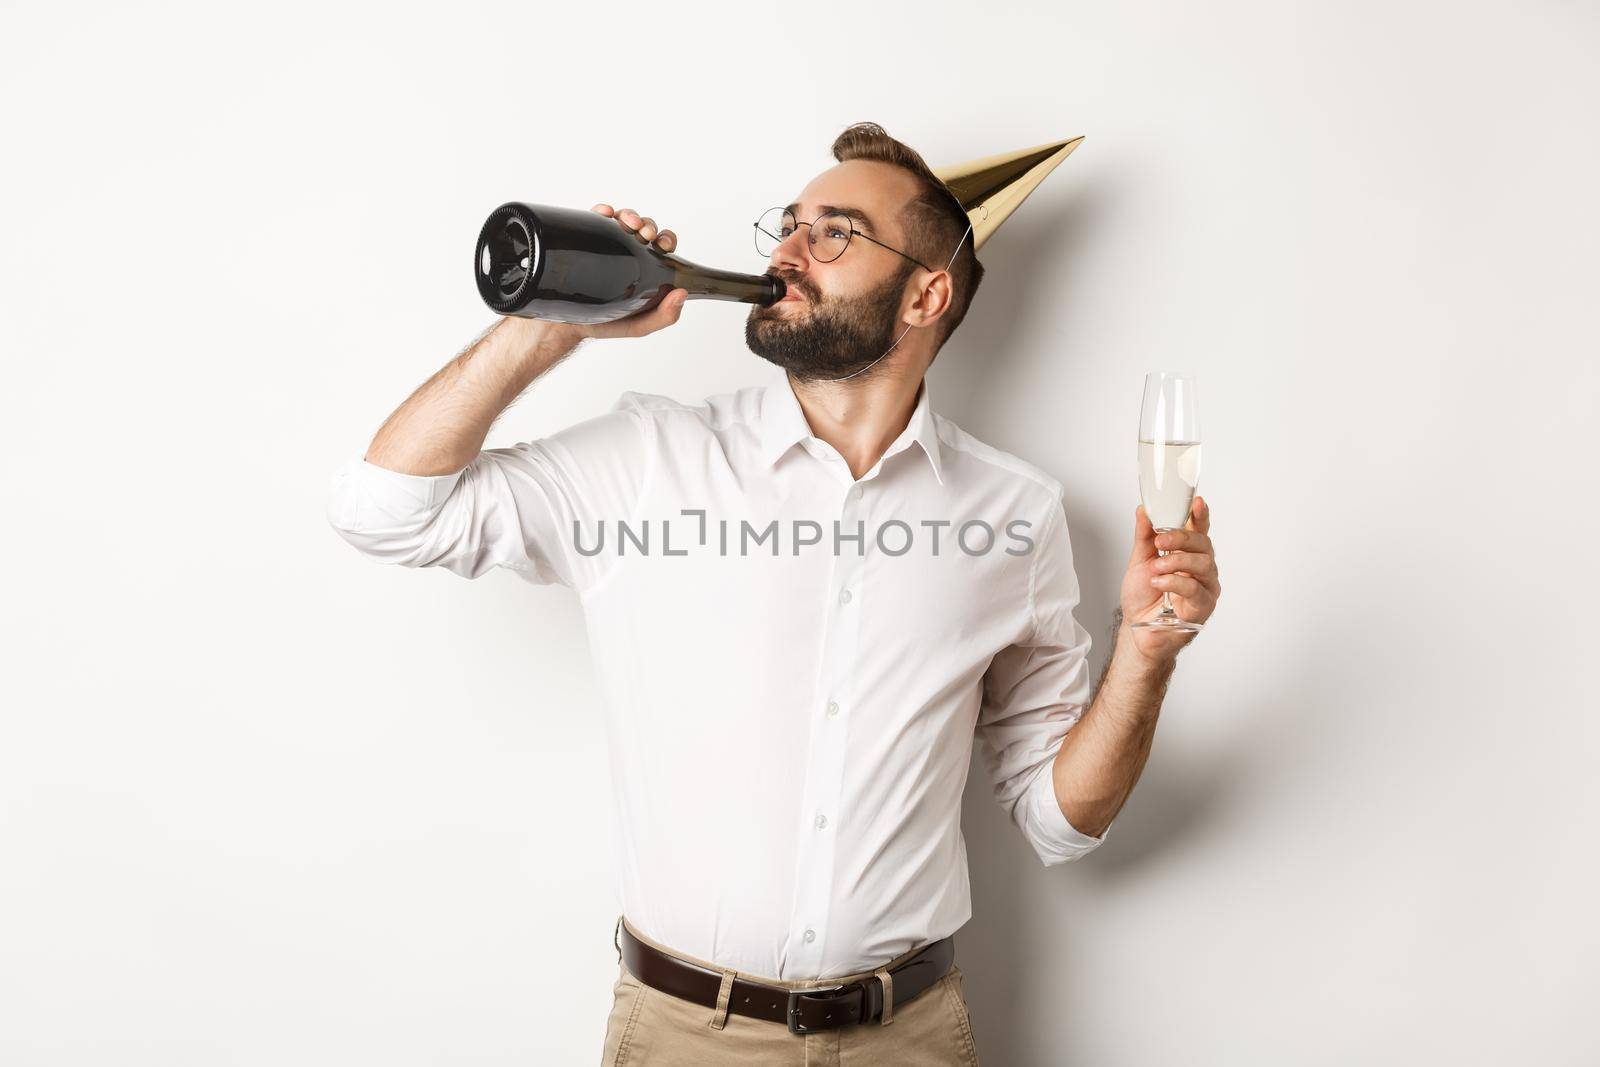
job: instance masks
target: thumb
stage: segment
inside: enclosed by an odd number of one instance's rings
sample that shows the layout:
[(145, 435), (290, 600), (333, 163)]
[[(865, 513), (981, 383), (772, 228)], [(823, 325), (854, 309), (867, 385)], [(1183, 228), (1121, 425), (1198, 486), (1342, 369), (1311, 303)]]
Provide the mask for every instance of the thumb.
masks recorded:
[(621, 321), (629, 327), (627, 336), (643, 337), (673, 325), (679, 318), (682, 306), (687, 294), (686, 290), (674, 289), (662, 298), (649, 311), (641, 311)]
[(1130, 564), (1137, 564), (1158, 555), (1155, 540), (1156, 532), (1141, 503), (1136, 509), (1134, 540)]
[(679, 318), (688, 294), (685, 289), (675, 289), (660, 301), (657, 313), (663, 326), (675, 323)]

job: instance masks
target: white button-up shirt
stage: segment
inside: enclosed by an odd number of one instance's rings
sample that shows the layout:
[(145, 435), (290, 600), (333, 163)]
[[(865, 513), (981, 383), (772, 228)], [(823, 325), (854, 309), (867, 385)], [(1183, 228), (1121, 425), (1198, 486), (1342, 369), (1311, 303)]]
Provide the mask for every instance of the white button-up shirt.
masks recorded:
[(580, 595), (603, 700), (614, 796), (612, 824), (621, 913), (655, 941), (749, 975), (798, 981), (864, 971), (960, 928), (971, 915), (967, 859), (959, 815), (974, 739), (997, 800), (1046, 866), (1077, 859), (1102, 842), (1071, 826), (1055, 797), (1051, 762), (1090, 700), (1089, 635), (1073, 616), (1079, 597), (1059, 483), (1030, 463), (976, 440), (930, 407), (925, 381), (907, 426), (859, 481), (833, 446), (813, 435), (788, 379), (688, 403), (627, 391), (610, 411), (538, 440), (482, 451), (462, 472), (411, 476), (352, 459), (334, 473), (327, 517), (342, 537), (371, 558), (408, 567), (439, 566), (471, 579), (502, 566), (537, 584), (564, 583)]

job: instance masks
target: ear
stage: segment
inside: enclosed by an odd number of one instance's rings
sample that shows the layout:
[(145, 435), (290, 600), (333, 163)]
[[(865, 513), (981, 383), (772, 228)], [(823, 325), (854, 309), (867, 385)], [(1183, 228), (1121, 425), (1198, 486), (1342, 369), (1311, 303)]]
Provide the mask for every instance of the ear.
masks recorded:
[(948, 272), (940, 271), (926, 276), (920, 284), (905, 320), (915, 326), (928, 326), (947, 310), (953, 298), (953, 282)]

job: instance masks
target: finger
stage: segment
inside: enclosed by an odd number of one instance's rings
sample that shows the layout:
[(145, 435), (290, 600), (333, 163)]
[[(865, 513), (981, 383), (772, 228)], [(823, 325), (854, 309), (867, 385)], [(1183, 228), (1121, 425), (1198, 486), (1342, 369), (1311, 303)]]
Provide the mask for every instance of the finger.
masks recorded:
[(671, 251), (675, 249), (677, 244), (677, 237), (675, 233), (669, 229), (660, 231), (656, 239), (657, 244), (665, 251)]
[(1158, 558), (1151, 563), (1152, 571), (1156, 574), (1182, 572), (1202, 580), (1215, 573), (1215, 558), (1207, 554), (1188, 552), (1174, 552)]
[(1212, 553), (1212, 543), (1207, 535), (1190, 530), (1170, 530), (1159, 533), (1155, 539), (1155, 546), (1163, 551), (1186, 551)]
[(614, 210), (609, 204), (603, 203), (596, 203), (591, 210), (609, 217), (614, 214)]
[(1210, 525), (1210, 517), (1209, 506), (1200, 495), (1196, 494), (1192, 506), (1190, 518), (1186, 526), (1190, 529), (1202, 534), (1208, 533)]
[(637, 230), (640, 222), (640, 217), (638, 213), (628, 208), (620, 209), (616, 214), (617, 220), (627, 229), (631, 231)]
[(640, 227), (636, 234), (647, 244), (656, 237), (657, 231), (655, 220), (649, 217), (644, 217), (641, 221)]
[(1130, 565), (1137, 564), (1156, 555), (1155, 531), (1141, 503), (1136, 507), (1134, 541), (1132, 552), (1130, 558)]
[(1208, 594), (1206, 589), (1198, 579), (1184, 575), (1172, 574), (1162, 574), (1154, 577), (1151, 584), (1156, 589), (1189, 599), (1197, 599)]

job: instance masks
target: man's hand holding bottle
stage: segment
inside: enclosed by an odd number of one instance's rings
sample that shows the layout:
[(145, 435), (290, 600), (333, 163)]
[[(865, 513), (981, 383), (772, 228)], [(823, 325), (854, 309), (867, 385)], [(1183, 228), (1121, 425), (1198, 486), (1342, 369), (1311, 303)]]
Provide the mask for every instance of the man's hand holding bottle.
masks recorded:
[[(568, 326), (575, 337), (590, 338), (642, 337), (676, 323), (688, 294), (685, 289), (673, 289), (652, 309), (609, 322), (594, 324), (572, 324)], [(677, 236), (670, 230), (658, 230), (655, 220), (627, 208), (617, 210), (607, 203), (597, 203), (590, 210), (616, 220), (619, 225), (643, 244), (650, 245), (653, 240), (656, 250), (670, 254), (677, 249)]]

